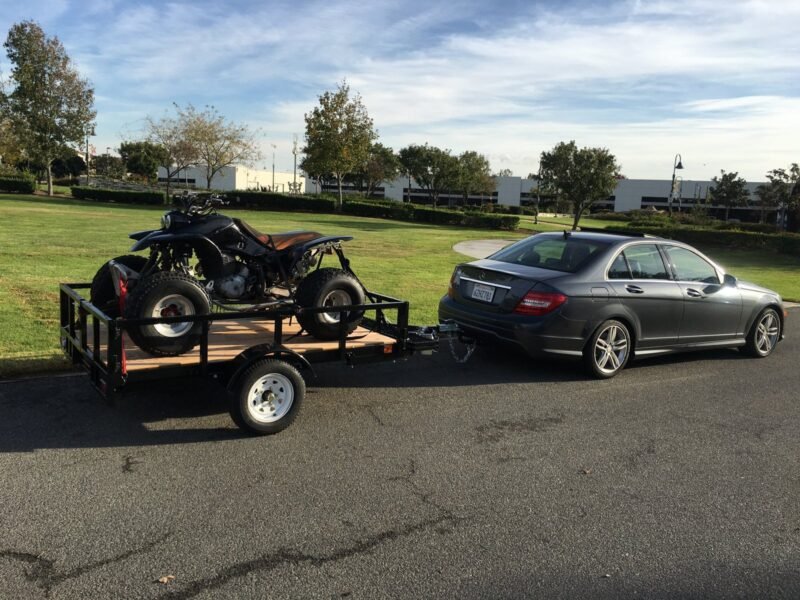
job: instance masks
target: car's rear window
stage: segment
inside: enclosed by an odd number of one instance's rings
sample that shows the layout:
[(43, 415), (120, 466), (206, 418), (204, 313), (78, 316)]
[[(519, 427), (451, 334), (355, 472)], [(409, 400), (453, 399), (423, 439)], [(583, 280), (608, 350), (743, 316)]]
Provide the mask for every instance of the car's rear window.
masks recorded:
[(490, 259), (509, 263), (573, 273), (589, 262), (600, 251), (608, 246), (607, 242), (584, 239), (579, 239), (569, 236), (565, 238), (545, 237), (534, 236), (516, 243), (492, 255)]

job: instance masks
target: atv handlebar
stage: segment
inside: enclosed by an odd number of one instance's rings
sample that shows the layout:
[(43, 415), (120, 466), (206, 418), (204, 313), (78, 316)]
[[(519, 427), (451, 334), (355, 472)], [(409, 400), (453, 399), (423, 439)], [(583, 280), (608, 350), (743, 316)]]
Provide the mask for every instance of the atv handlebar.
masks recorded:
[(196, 193), (185, 191), (181, 194), (176, 194), (173, 198), (174, 203), (179, 206), (182, 211), (189, 215), (200, 215), (211, 214), (217, 207), (230, 204), (225, 195), (217, 194), (212, 194), (201, 196)]

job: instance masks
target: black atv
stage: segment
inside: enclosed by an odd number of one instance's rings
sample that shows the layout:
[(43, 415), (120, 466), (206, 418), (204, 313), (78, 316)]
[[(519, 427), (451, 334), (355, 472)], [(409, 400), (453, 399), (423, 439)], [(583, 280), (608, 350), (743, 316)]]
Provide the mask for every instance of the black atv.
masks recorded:
[[(270, 235), (260, 232), (240, 219), (217, 214), (216, 209), (228, 203), (223, 197), (216, 195), (202, 196), (185, 193), (174, 198), (176, 208), (162, 216), (162, 229), (132, 233), (130, 237), (136, 241), (130, 251), (150, 250), (149, 257), (134, 255), (120, 256), (102, 266), (92, 281), (90, 302), (111, 316), (120, 316), (119, 279), (125, 280), (124, 317), (133, 319), (207, 314), (215, 307), (225, 310), (256, 310), (291, 304), (299, 308), (308, 307), (362, 305), (365, 300), (365, 290), (351, 269), (340, 244), (353, 238), (349, 236), (326, 236), (310, 231), (294, 231)], [(139, 347), (153, 355), (170, 356), (181, 354), (193, 348), (199, 341), (201, 323), (180, 322), (145, 326), (129, 330), (130, 336)], [(363, 316), (361, 311), (306, 314), (298, 310), (298, 322), (310, 335), (323, 340), (339, 339), (341, 319), (345, 319), (347, 334), (355, 329)], [(320, 268), (325, 254), (336, 254), (341, 268)]]

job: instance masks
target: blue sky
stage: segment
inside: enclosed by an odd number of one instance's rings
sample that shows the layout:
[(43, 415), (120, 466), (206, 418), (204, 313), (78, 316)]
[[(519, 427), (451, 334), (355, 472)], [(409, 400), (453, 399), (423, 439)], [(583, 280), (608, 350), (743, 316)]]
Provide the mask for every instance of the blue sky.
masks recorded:
[[(276, 144), (276, 169), (292, 170), (292, 134), (304, 134), (303, 115), (314, 107), (318, 95), (345, 79), (360, 93), (384, 143), (398, 149), (410, 143), (428, 143), (460, 152), (473, 149), (489, 156), (493, 170), (508, 168), (522, 176), (537, 169), (539, 154), (562, 140), (610, 148), (630, 178), (670, 178), (675, 154), (682, 154), (685, 179), (708, 179), (723, 169), (737, 171), (751, 181), (763, 180), (765, 171), (800, 159), (800, 1), (746, 0), (630, 0), (614, 2), (428, 1), (299, 0), (270, 2), (67, 0), (0, 0), (0, 28), (28, 18), (38, 21), (49, 35), (58, 35), (81, 72), (91, 80), (96, 91), (97, 135), (92, 141), (99, 152), (140, 136), (145, 116), (162, 116), (173, 104), (215, 105), (229, 119), (250, 124), (257, 132), (266, 157), (258, 166), (271, 164), (271, 144)], [(0, 68), (6, 77), (10, 68), (3, 54)]]

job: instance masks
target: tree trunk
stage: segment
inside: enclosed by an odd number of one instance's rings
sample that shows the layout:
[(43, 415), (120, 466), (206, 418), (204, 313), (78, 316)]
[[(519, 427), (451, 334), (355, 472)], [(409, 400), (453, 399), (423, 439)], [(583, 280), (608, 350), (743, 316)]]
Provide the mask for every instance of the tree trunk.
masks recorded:
[(729, 212), (730, 206), (728, 205), (726, 205), (725, 210), (725, 220), (727, 223), (729, 216)]
[(338, 193), (338, 198), (335, 206), (335, 210), (338, 214), (342, 212), (343, 202), (342, 179), (341, 173), (337, 175)]
[(573, 221), (572, 229), (573, 231), (577, 230), (577, 227), (583, 211), (583, 209), (580, 209), (575, 211)]
[(53, 197), (53, 186), (51, 166), (51, 162), (48, 162), (46, 172), (47, 170), (47, 190), (48, 196)]

